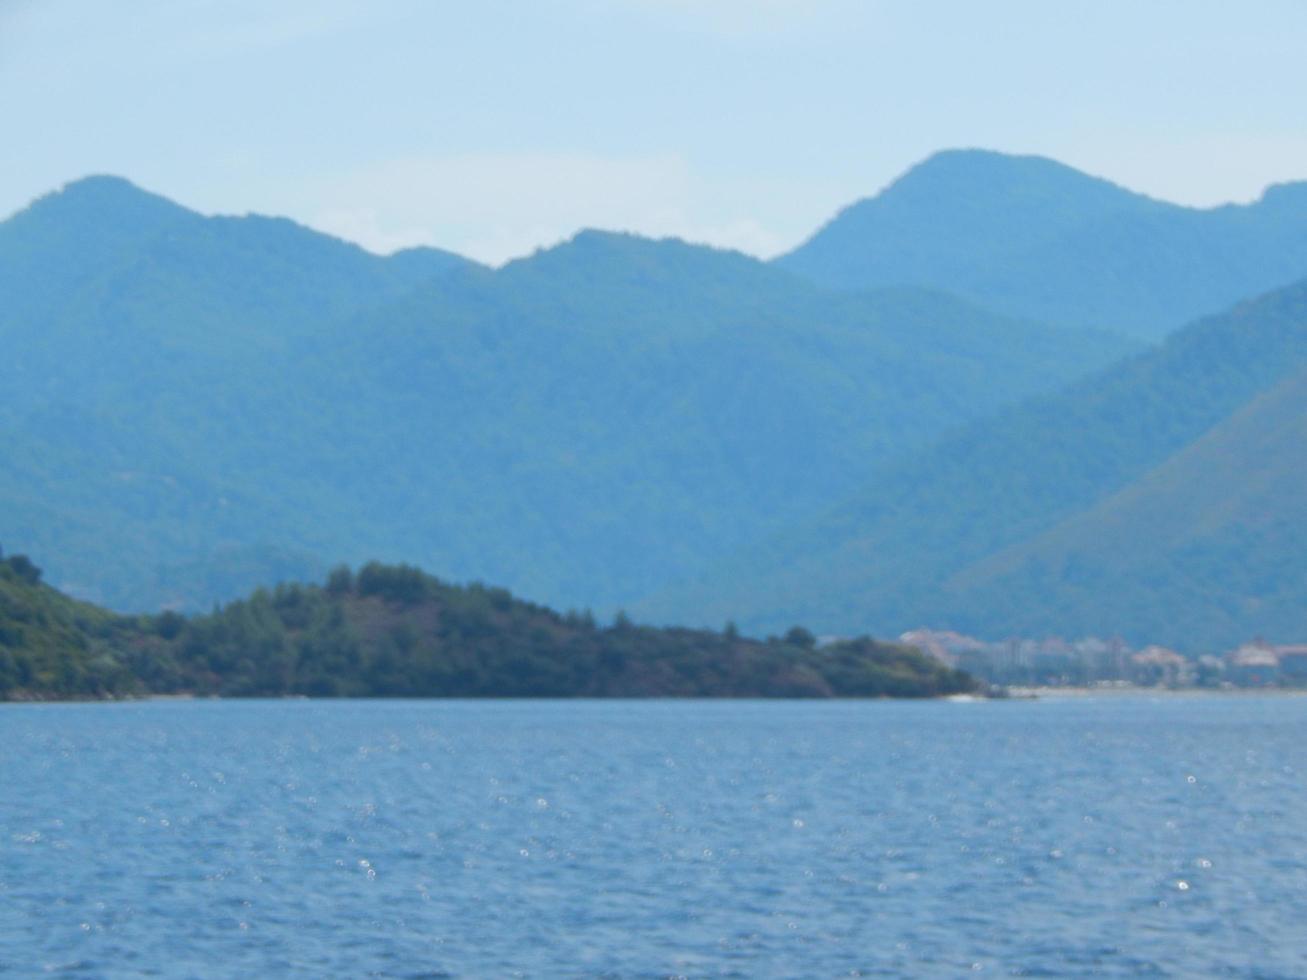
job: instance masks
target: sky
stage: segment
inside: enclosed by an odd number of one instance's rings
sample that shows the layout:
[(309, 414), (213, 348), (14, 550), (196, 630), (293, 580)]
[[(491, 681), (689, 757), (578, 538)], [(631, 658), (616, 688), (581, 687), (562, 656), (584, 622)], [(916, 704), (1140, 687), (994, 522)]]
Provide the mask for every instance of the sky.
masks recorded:
[(1042, 154), (1156, 197), (1199, 206), (1255, 199), (1269, 183), (1307, 178), (1307, 4), (1298, 0), (1147, 0), (949, 0), (329, 0), (0, 0), (0, 217), (87, 173), (114, 173), (202, 212), (282, 214), (382, 253), (415, 244), (435, 245), (496, 264), (593, 227), (686, 238), (769, 257), (799, 244), (843, 206), (874, 193), (934, 150), (963, 146)]

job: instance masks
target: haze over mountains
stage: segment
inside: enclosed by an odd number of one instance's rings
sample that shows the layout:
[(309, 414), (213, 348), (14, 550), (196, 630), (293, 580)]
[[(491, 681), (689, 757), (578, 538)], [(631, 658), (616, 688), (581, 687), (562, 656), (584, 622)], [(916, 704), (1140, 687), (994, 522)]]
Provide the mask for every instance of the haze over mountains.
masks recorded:
[[(1307, 635), (1307, 566), (1292, 548), (1304, 517), (1282, 489), (1304, 463), (1297, 425), (1305, 328), (1301, 286), (1180, 331), (1151, 353), (1142, 344), (1190, 318), (1307, 275), (1306, 185), (1273, 188), (1257, 205), (1197, 211), (1150, 200), (1045, 160), (969, 151), (938, 154), (872, 200), (852, 206), (799, 250), (773, 263), (682, 242), (591, 231), (495, 271), (431, 248), (382, 258), (278, 218), (205, 218), (113, 177), (81, 180), (0, 224), (0, 432), (8, 452), (0, 476), (0, 543), (38, 556), (54, 583), (119, 609), (200, 608), (274, 580), (316, 577), (336, 561), (412, 561), (454, 580), (483, 579), (555, 606), (633, 607), (662, 619), (891, 634), (922, 623), (981, 631), (1133, 632), (1180, 644), (1274, 629)], [(1281, 475), (1246, 474), (1259, 445)]]

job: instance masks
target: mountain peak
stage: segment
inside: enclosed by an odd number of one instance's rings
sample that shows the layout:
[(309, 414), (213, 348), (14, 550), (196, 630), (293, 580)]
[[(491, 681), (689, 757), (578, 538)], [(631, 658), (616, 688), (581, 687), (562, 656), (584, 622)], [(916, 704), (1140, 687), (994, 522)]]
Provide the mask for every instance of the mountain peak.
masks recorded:
[(674, 281), (677, 289), (712, 288), (728, 283), (758, 282), (758, 289), (767, 289), (763, 282), (776, 283), (775, 273), (759, 260), (736, 251), (687, 242), (675, 237), (651, 238), (636, 233), (583, 229), (564, 242), (508, 264), (501, 271), (510, 276), (545, 276), (563, 284), (582, 276), (587, 283), (658, 290)]
[(609, 230), (594, 228), (583, 228), (574, 234), (572, 238), (560, 244), (556, 249), (569, 250), (633, 254), (667, 252), (686, 249), (708, 249), (708, 247), (689, 243), (678, 237), (651, 237), (634, 232)]
[(1258, 204), (1196, 209), (1148, 197), (1048, 158), (971, 149), (942, 151), (920, 162), (878, 193), (843, 210), (797, 249), (776, 259), (779, 265), (825, 286), (857, 290), (894, 285), (927, 286), (953, 292), (1003, 314), (1071, 326), (1101, 326), (1155, 340), (1187, 321), (1231, 306), (1240, 298), (1273, 289), (1300, 276), (1307, 256), (1307, 241), (1300, 231), (1307, 208), (1307, 182), (1270, 187)]
[(577, 231), (569, 241), (573, 243), (598, 245), (603, 244), (615, 244), (638, 241), (644, 241), (651, 242), (656, 240), (633, 232), (609, 230), (592, 227), (586, 227)]
[(884, 208), (896, 207), (996, 211), (1000, 209), (1071, 209), (1077, 211), (1121, 208), (1147, 199), (1141, 195), (1057, 161), (1039, 155), (1014, 155), (986, 149), (954, 149), (937, 152), (910, 168), (875, 197), (853, 205), (847, 212), (874, 203)]
[(92, 175), (69, 182), (59, 189), (37, 199), (23, 211), (14, 216), (15, 220), (34, 219), (38, 216), (44, 220), (67, 221), (121, 233), (128, 230), (149, 231), (163, 224), (196, 215), (190, 211), (164, 197), (142, 189), (123, 177), (112, 175)]
[(1036, 154), (1022, 154), (977, 147), (959, 147), (936, 151), (908, 169), (905, 175), (922, 172), (968, 174), (1034, 173), (1039, 172), (1054, 173), (1081, 178), (1089, 176), (1075, 168), (1048, 157)]
[(1307, 181), (1295, 181), (1273, 184), (1267, 187), (1258, 203), (1276, 208), (1285, 208), (1295, 210), (1307, 210)]
[(143, 189), (125, 177), (109, 174), (95, 174), (68, 182), (63, 187), (41, 199), (105, 206), (123, 206), (164, 208), (177, 212), (184, 212), (188, 210), (163, 196)]
[(952, 148), (936, 151), (907, 169), (899, 180), (915, 176), (948, 177), (968, 177), (1001, 175), (1011, 173), (1046, 171), (1085, 176), (1070, 166), (1040, 155), (1008, 153), (991, 149), (973, 148)]
[(678, 238), (654, 238), (631, 232), (585, 228), (576, 232), (572, 237), (545, 248), (540, 248), (530, 255), (508, 262), (504, 270), (579, 268), (597, 269), (602, 267), (613, 269), (625, 266), (659, 264), (680, 256), (690, 255), (705, 256), (732, 253), (688, 243)]
[(65, 195), (72, 194), (149, 194), (127, 178), (118, 175), (110, 174), (91, 174), (84, 177), (66, 182), (56, 193)]

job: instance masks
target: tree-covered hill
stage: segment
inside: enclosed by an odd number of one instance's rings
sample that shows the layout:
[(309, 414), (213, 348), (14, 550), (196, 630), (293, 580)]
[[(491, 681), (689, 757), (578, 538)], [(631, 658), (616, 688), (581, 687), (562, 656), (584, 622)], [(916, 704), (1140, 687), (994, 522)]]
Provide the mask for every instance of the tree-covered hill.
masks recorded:
[(850, 289), (912, 284), (949, 290), (997, 311), (1053, 323), (1103, 326), (1153, 340), (1189, 321), (1307, 276), (1307, 183), (1274, 186), (1253, 204), (1194, 209), (1151, 199), (1047, 159), (971, 150), (940, 152), (915, 167), (877, 195), (850, 205), (798, 249), (776, 260), (782, 267), (828, 285)]
[[(951, 592), (966, 594), (968, 606), (1021, 621), (1030, 632), (1102, 633), (1107, 622), (1129, 623), (1134, 634), (1197, 650), (1227, 648), (1258, 635), (1288, 643), (1307, 638), (1307, 395), (1307, 370), (1301, 369), (1126, 486), (1033, 537), (961, 571), (947, 582)], [(1037, 601), (1050, 593), (1048, 582), (1057, 583), (1055, 601)]]
[(122, 654), (139, 635), (129, 619), (71, 598), (43, 583), (41, 570), (24, 554), (0, 558), (0, 700), (26, 696), (46, 698), (104, 696), (141, 689), (137, 679), (124, 664)]
[(639, 607), (645, 614), (705, 623), (732, 616), (757, 629), (800, 620), (827, 630), (866, 630), (888, 636), (925, 623), (997, 639), (1011, 634), (1120, 634), (1137, 643), (1157, 642), (1197, 651), (1223, 648), (1260, 634), (1290, 642), (1307, 637), (1307, 517), (1302, 489), (1307, 466), (1307, 292), (1306, 281), (1178, 331), (1162, 347), (961, 432), (880, 472), (865, 490), (822, 518), (720, 568), (715, 575)]
[(378, 697), (929, 697), (974, 690), (973, 679), (906, 648), (862, 638), (819, 648), (801, 628), (762, 643), (727, 632), (641, 627), (622, 619), (600, 628), (588, 614), (562, 614), (515, 599), (503, 589), (447, 585), (411, 567), (368, 564), (355, 573), (343, 567), (333, 571), (325, 586), (280, 585), (202, 616), (118, 616), (75, 601), (40, 583), (40, 572), (22, 556), (0, 561), (0, 700), (181, 694), (265, 697), (292, 695)]
[(1033, 392), (1046, 391), (1134, 348), (1113, 334), (1058, 330), (994, 315), (946, 295), (918, 289), (836, 294), (747, 256), (673, 242), (593, 232), (495, 271), (429, 251), (383, 259), (284, 221), (260, 218), (205, 218), (111, 178), (76, 183), (0, 225), (0, 285), (16, 301), (0, 310), (0, 433), (7, 459), (0, 471), (0, 535), (16, 549), (54, 556), (47, 576), (74, 593), (120, 609), (203, 608), (265, 582), (319, 576), (329, 559), (405, 561), (444, 569), (457, 579), (495, 581), (554, 604), (616, 608), (855, 490), (878, 463)]

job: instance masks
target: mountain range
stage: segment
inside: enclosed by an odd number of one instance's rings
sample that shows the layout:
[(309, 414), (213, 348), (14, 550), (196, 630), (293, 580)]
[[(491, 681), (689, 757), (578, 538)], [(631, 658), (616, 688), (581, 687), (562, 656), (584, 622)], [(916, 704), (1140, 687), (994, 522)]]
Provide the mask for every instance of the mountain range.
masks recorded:
[(1307, 276), (1307, 184), (1273, 187), (1254, 205), (1195, 210), (1152, 200), (1046, 160), (961, 150), (928, 159), (877, 196), (850, 207), (796, 251), (771, 263), (689, 243), (590, 230), (496, 270), (432, 248), (381, 257), (279, 218), (202, 216), (112, 176), (79, 180), (0, 223), (0, 439), (0, 543), (43, 556), (51, 579), (72, 593), (123, 610), (202, 609), (265, 582), (320, 577), (334, 562), (411, 561), (457, 580), (489, 580), (556, 607), (631, 608), (654, 619), (774, 630), (801, 621), (828, 632), (892, 634), (923, 623), (998, 636), (1020, 631), (1118, 633), (1190, 647), (1260, 632), (1307, 635), (1301, 514), (1287, 490), (1305, 463), (1297, 422), (1302, 397), (1303, 285), (1251, 297)]
[(45, 198), (0, 227), (0, 259), (14, 303), (0, 313), (0, 334), (10, 356), (0, 368), (0, 423), (9, 459), (0, 481), (3, 544), (47, 556), (51, 577), (78, 594), (122, 608), (200, 608), (266, 581), (317, 575), (336, 560), (418, 561), (455, 578), (491, 580), (552, 604), (611, 607), (650, 592), (858, 487), (878, 462), (1030, 393), (1049, 389), (1132, 349), (1132, 342), (1103, 331), (1064, 331), (992, 314), (943, 293), (913, 288), (835, 294), (746, 255), (595, 231), (494, 271), (429, 250), (382, 259), (283, 221), (201, 217), (117, 180), (93, 179)]

